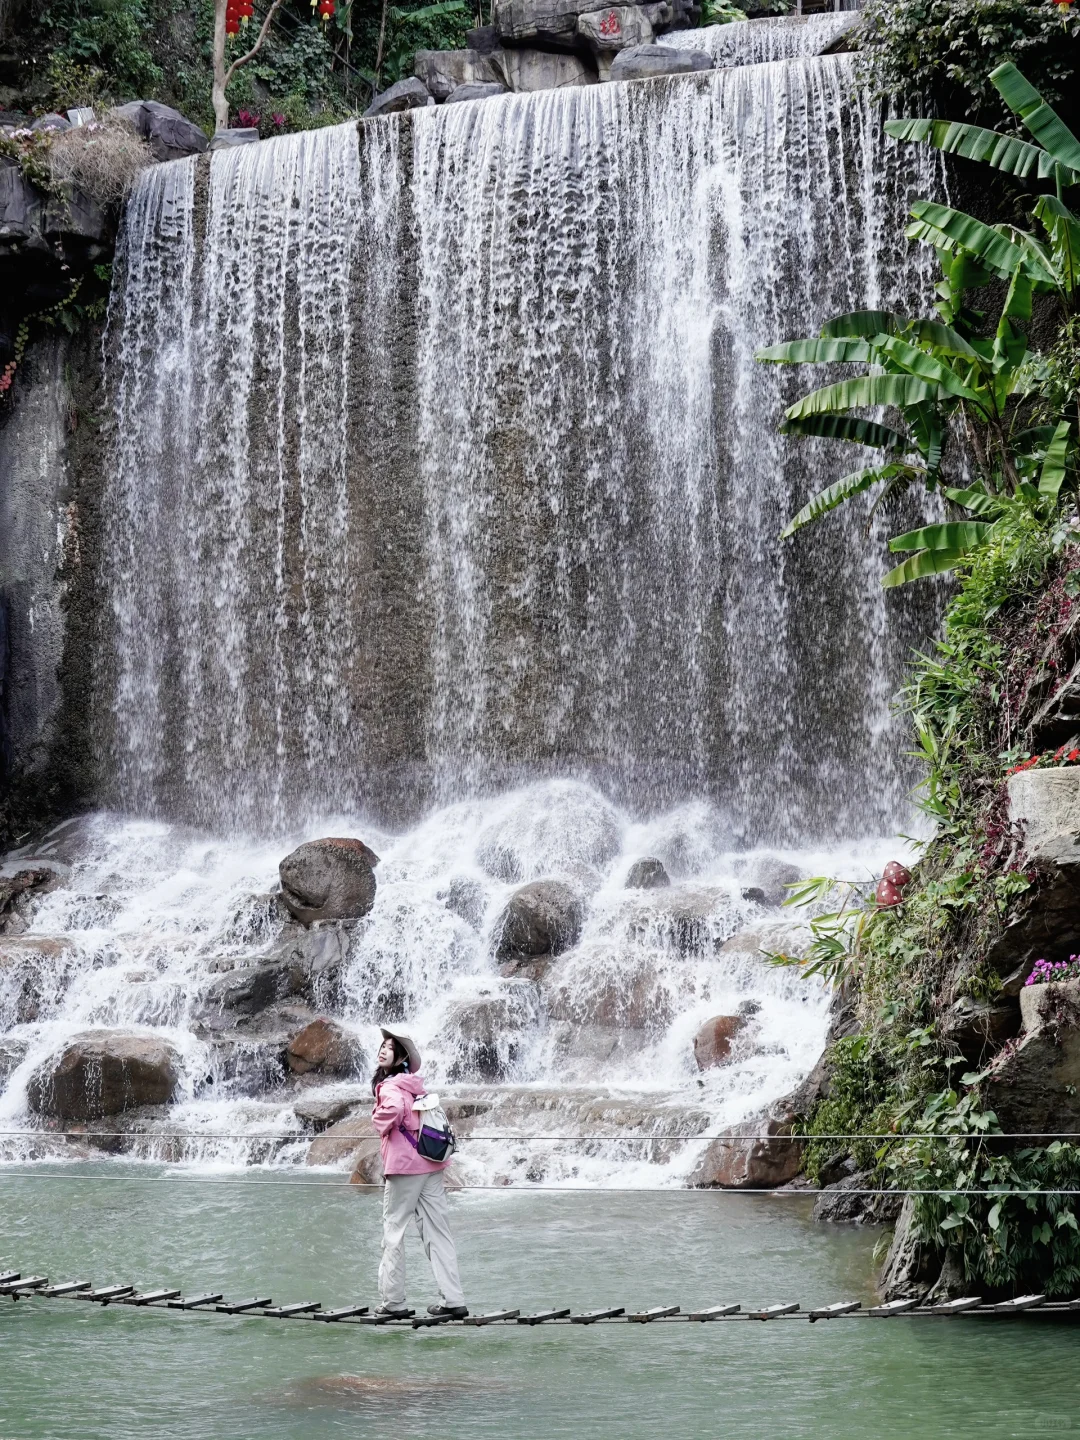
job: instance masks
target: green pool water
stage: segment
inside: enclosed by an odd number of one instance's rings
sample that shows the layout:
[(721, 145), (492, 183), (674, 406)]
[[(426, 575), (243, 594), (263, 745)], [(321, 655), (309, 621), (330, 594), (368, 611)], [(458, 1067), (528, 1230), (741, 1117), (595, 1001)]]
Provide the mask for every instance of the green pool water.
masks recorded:
[[(296, 1440), (318, 1436), (626, 1440), (642, 1437), (889, 1437), (1042, 1437), (1080, 1431), (1080, 1328), (1039, 1319), (839, 1321), (526, 1328), (410, 1332), (135, 1311), (64, 1301), (0, 1301), (0, 1440), (97, 1440), (106, 1437)], [(873, 1233), (814, 1225), (807, 1200), (706, 1193), (499, 1193), (454, 1195), (452, 1216), (472, 1308), (680, 1304), (869, 1301)], [(197, 1181), (183, 1172), (103, 1164), (28, 1172), (0, 1169), (0, 1266), (73, 1279), (158, 1285), (336, 1304), (374, 1300), (380, 1199), (342, 1185), (258, 1184), (266, 1175)], [(409, 1254), (411, 1303), (428, 1304), (434, 1293), (417, 1241)]]

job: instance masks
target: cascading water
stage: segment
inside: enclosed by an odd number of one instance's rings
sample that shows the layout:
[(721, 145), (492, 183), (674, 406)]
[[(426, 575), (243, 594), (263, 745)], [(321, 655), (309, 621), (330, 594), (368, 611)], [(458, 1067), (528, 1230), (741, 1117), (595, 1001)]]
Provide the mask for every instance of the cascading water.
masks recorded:
[(719, 67), (755, 64), (820, 55), (838, 40), (857, 21), (857, 13), (843, 11), (803, 17), (768, 17), (747, 22), (677, 31), (663, 37), (662, 44), (679, 49), (701, 49), (711, 54)]
[[(737, 1121), (794, 1088), (822, 1049), (828, 997), (760, 960), (756, 934), (781, 918), (749, 894), (766, 857), (868, 880), (890, 849), (860, 838), (889, 832), (904, 813), (905, 770), (889, 704), (908, 646), (933, 624), (933, 598), (885, 597), (856, 514), (787, 549), (775, 539), (791, 510), (840, 471), (837, 447), (793, 444), (775, 432), (782, 406), (808, 379), (753, 363), (756, 347), (808, 333), (840, 310), (921, 303), (929, 279), (901, 236), (906, 201), (941, 184), (933, 160), (883, 143), (877, 111), (851, 88), (848, 56), (747, 65), (673, 80), (514, 96), (315, 132), (146, 171), (128, 208), (110, 342), (116, 421), (107, 531), (111, 624), (100, 713), (116, 809), (148, 819), (95, 818), (56, 840), (73, 867), (65, 885), (24, 909), (21, 963), (0, 965), (1, 1117), (24, 1124), (32, 1073), (76, 1031), (102, 1025), (167, 1035), (180, 1056), (179, 1104), (148, 1128), (241, 1133), (243, 1140), (140, 1141), (145, 1154), (291, 1163), (304, 1156), (302, 1112), (280, 1060), (307, 1001), (227, 1023), (213, 1013), (212, 987), (293, 943), (271, 890), (278, 858), (305, 836), (360, 832), (382, 857), (373, 912), (344, 933), (337, 1010), (371, 1052), (379, 1018), (405, 1018), (424, 1049), (429, 1079), (471, 1095), (480, 1130), (634, 1131), (671, 1140)], [(483, 1145), (473, 1140), (462, 1162), (473, 1178), (685, 1177), (701, 1147)], [(500, 974), (493, 957), (501, 912), (517, 883), (556, 876), (579, 891), (586, 915), (578, 944), (534, 975)], [(741, 1013), (744, 1022), (727, 1064), (698, 1075), (690, 1040), (707, 1017)], [(624, 889), (632, 861), (661, 858), (675, 883), (661, 891)], [(218, 842), (210, 832), (275, 837)]]

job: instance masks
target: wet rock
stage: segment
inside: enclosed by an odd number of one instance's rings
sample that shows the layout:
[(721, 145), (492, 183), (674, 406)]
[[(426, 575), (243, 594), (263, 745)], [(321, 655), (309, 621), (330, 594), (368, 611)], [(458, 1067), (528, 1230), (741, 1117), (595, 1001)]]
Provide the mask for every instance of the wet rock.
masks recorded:
[(165, 1105), (173, 1100), (180, 1072), (179, 1055), (172, 1045), (159, 1037), (140, 1036), (121, 1031), (93, 1030), (73, 1037), (59, 1054), (34, 1073), (28, 1087), (28, 1106), (37, 1113), (62, 1119), (83, 1120), (96, 1119), (146, 1105)]
[(287, 1063), (291, 1072), (301, 1075), (316, 1071), (328, 1075), (350, 1076), (360, 1073), (366, 1066), (366, 1058), (357, 1037), (332, 1020), (321, 1017), (312, 1021), (290, 1039), (287, 1049)]
[(577, 33), (596, 59), (601, 79), (609, 78), (611, 63), (616, 53), (629, 48), (653, 43), (654, 30), (645, 6), (639, 5), (610, 7), (581, 14), (577, 18)]
[(663, 864), (659, 859), (648, 857), (636, 861), (632, 866), (627, 877), (625, 889), (654, 889), (670, 887), (671, 881)]
[(378, 1145), (378, 1136), (370, 1120), (370, 1106), (368, 1115), (356, 1116), (330, 1125), (328, 1129), (311, 1143), (306, 1159), (306, 1165), (336, 1165), (347, 1161), (351, 1165), (362, 1148), (373, 1139)]
[(553, 880), (542, 880), (524, 885), (512, 895), (496, 926), (496, 959), (501, 962), (510, 962), (526, 957), (555, 956), (573, 947), (579, 939), (583, 917), (583, 905), (577, 894), (565, 883)]
[(515, 883), (555, 876), (569, 878), (583, 867), (600, 872), (618, 856), (621, 846), (621, 824), (615, 809), (588, 787), (577, 782), (559, 781), (533, 785), (507, 798), (477, 836), (476, 860), (485, 872), (498, 880)]
[(842, 1223), (858, 1225), (895, 1223), (899, 1217), (904, 1197), (900, 1194), (888, 1195), (861, 1195), (854, 1192), (881, 1187), (873, 1172), (856, 1172), (827, 1185), (815, 1201), (811, 1216), (814, 1220), (829, 1223)]
[(695, 1060), (700, 1072), (726, 1063), (731, 1057), (732, 1043), (737, 1035), (744, 1030), (748, 1022), (747, 1016), (737, 1014), (712, 1017), (696, 1032), (693, 1043)]
[(247, 127), (235, 127), (216, 131), (209, 143), (209, 150), (214, 151), (226, 149), (232, 149), (241, 146), (258, 143), (261, 137), (257, 128)]
[(270, 1011), (257, 1018), (263, 1023), (250, 1031), (239, 1029), (201, 1033), (209, 1048), (210, 1057), (206, 1072), (195, 1086), (196, 1095), (212, 1092), (220, 1097), (241, 1098), (279, 1090), (286, 1078), (285, 1050), (288, 1026), (273, 1023)]
[(251, 967), (241, 968), (228, 971), (210, 985), (205, 996), (205, 1004), (212, 1009), (235, 1012), (245, 1015), (253, 1015), (265, 1009), (274, 1002), (297, 992), (293, 970), (287, 962), (278, 960)]
[(1019, 996), (1024, 1029), (1018, 1040), (1006, 1044), (991, 1064), (984, 1088), (987, 1105), (996, 1112), (1002, 1131), (1052, 1134), (1080, 1130), (1080, 980), (1025, 988)]
[(29, 1042), (12, 1036), (2, 1036), (0, 1040), (0, 1091), (5, 1086), (10, 1076), (26, 1057)]
[(785, 1102), (779, 1102), (765, 1113), (734, 1126), (724, 1138), (712, 1141), (688, 1181), (689, 1186), (696, 1188), (772, 1188), (792, 1181), (800, 1172), (805, 1141), (784, 1138), (793, 1134), (793, 1116)]
[(988, 1054), (1019, 1033), (1021, 1020), (1020, 1006), (1016, 999), (976, 1000), (969, 996), (961, 996), (939, 1016), (938, 1027), (942, 1039), (951, 1042), (956, 1048), (973, 1066), (977, 1066)]
[(451, 912), (476, 929), (480, 928), (486, 911), (487, 899), (485, 888), (479, 881), (465, 877), (453, 877), (446, 892), (440, 892), (439, 898)]
[(525, 1034), (535, 1023), (539, 1007), (535, 986), (526, 981), (508, 981), (504, 992), (454, 1004), (451, 1009), (445, 1026), (440, 1036), (440, 1047), (452, 1050), (456, 1055), (447, 1074), (452, 1081), (498, 1081), (508, 1078), (520, 1058)]
[(309, 1125), (319, 1134), (345, 1118), (352, 1118), (352, 1111), (371, 1110), (371, 1089), (366, 1086), (343, 1094), (335, 1088), (335, 1094), (325, 1095), (316, 1091), (295, 1102), (292, 1108), (297, 1119)]
[(484, 100), (501, 96), (509, 93), (508, 87), (500, 82), (470, 82), (456, 88), (447, 99), (447, 103), (463, 102), (474, 100)]
[(1044, 771), (1032, 770), (1009, 778), (1009, 819), (1021, 831), (1024, 861), (1035, 870), (1036, 882), (1031, 892), (1019, 897), (1011, 908), (1008, 924), (988, 948), (987, 958), (1002, 977), (1022, 967), (1026, 976), (1037, 958), (1059, 959), (1080, 950), (1080, 772), (1070, 767)]
[(743, 869), (741, 877), (747, 884), (742, 893), (743, 897), (771, 907), (780, 907), (789, 896), (788, 886), (802, 880), (802, 872), (796, 867), (771, 856), (749, 857)]
[(356, 919), (368, 913), (374, 903), (376, 888), (374, 866), (378, 864), (378, 856), (357, 838), (328, 838), (304, 843), (279, 863), (283, 901), (292, 915), (306, 926), (318, 921)]
[(365, 1141), (352, 1155), (352, 1167), (349, 1184), (361, 1186), (382, 1186), (384, 1179), (380, 1142), (376, 1139)]
[(421, 80), (414, 76), (398, 81), (377, 97), (364, 113), (365, 119), (435, 104), (435, 100)]
[(76, 963), (76, 956), (68, 940), (58, 938), (26, 934), (0, 937), (0, 1028), (5, 1029), (17, 1024), (32, 1023), (55, 1004), (70, 983)]
[(697, 72), (711, 69), (715, 66), (712, 57), (704, 51), (690, 50), (678, 50), (660, 45), (639, 45), (620, 51), (612, 64), (609, 77), (613, 81), (626, 81)]
[(584, 1074), (595, 1074), (596, 1066), (609, 1066), (631, 1059), (647, 1047), (653, 1037), (643, 1029), (634, 1029), (616, 1026), (552, 1021), (550, 1032), (554, 1054), (559, 1065), (566, 1066), (577, 1072), (579, 1061)]
[(63, 876), (53, 867), (36, 866), (27, 868), (16, 869), (10, 874), (0, 873), (0, 934), (18, 934), (17, 924), (22, 920), (32, 899), (57, 888), (63, 883)]
[(45, 198), (25, 177), (16, 163), (0, 156), (0, 242), (9, 245), (28, 241), (40, 233)]
[(71, 123), (65, 116), (55, 112), (50, 112), (33, 121), (29, 128), (34, 131), (66, 130), (71, 128)]
[(348, 963), (357, 926), (351, 922), (324, 922), (316, 924), (296, 935), (285, 937), (273, 953), (274, 960), (288, 967), (290, 992), (300, 996), (319, 1009), (334, 1011), (340, 1009), (343, 998), (341, 986), (344, 973)]
[(151, 100), (136, 100), (115, 108), (111, 113), (128, 121), (139, 135), (147, 141), (156, 160), (164, 162), (206, 152), (209, 142), (204, 132), (180, 112), (159, 102)]
[(674, 1012), (670, 989), (657, 974), (650, 956), (630, 956), (615, 965), (598, 966), (581, 958), (574, 957), (551, 970), (543, 990), (543, 997), (549, 1018), (580, 1024), (640, 1031), (657, 1034), (670, 1025)]
[(763, 952), (799, 955), (812, 938), (808, 927), (797, 921), (777, 921), (772, 923), (759, 924), (750, 930), (739, 931), (724, 941), (719, 947), (719, 954), (742, 954), (760, 957)]

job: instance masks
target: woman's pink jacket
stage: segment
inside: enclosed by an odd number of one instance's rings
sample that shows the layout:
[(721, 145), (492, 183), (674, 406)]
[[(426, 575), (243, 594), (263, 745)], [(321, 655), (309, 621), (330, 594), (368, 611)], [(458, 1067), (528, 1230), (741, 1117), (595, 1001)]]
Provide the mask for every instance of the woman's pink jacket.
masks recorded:
[(445, 1169), (449, 1161), (433, 1162), (419, 1155), (399, 1129), (403, 1123), (414, 1135), (419, 1131), (420, 1115), (412, 1109), (413, 1100), (427, 1092), (421, 1075), (396, 1074), (387, 1078), (377, 1087), (372, 1118), (375, 1129), (379, 1133), (384, 1174), (388, 1176), (421, 1174)]

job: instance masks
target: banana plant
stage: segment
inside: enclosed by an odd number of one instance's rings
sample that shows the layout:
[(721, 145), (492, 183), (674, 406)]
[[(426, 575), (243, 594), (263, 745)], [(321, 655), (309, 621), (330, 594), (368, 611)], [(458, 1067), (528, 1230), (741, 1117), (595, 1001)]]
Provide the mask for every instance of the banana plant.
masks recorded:
[[(881, 485), (877, 504), (917, 483), (940, 493), (969, 518), (924, 526), (891, 539), (890, 550), (908, 555), (881, 582), (888, 588), (952, 569), (993, 536), (1004, 515), (1008, 498), (1019, 493), (1034, 505), (1055, 504), (1073, 466), (1075, 439), (1068, 423), (1016, 432), (1018, 404), (1033, 388), (1033, 369), (1025, 332), (1035, 293), (1055, 291), (1067, 309), (1072, 305), (1080, 266), (1080, 226), (1060, 199), (1061, 189), (1080, 182), (1080, 144), (1012, 65), (999, 66), (991, 78), (1040, 143), (1032, 144), (975, 127), (930, 120), (891, 121), (886, 128), (899, 139), (928, 140), (943, 149), (990, 161), (1010, 173), (1055, 179), (1058, 195), (1041, 197), (1034, 210), (1048, 234), (1045, 243), (1015, 226), (991, 226), (931, 201), (917, 201), (908, 235), (934, 247), (943, 273), (936, 290), (938, 319), (911, 319), (883, 311), (860, 311), (830, 319), (817, 337), (759, 350), (757, 360), (767, 363), (853, 363), (871, 366), (871, 372), (812, 391), (787, 410), (781, 432), (847, 441), (879, 451), (878, 462), (848, 473), (816, 496), (793, 517), (781, 536), (785, 539), (857, 495)], [(977, 484), (962, 488), (942, 486), (943, 453), (959, 419), (980, 476)], [(1007, 282), (1006, 298), (993, 337), (979, 335), (983, 316), (966, 305), (967, 293), (995, 280)], [(900, 424), (887, 425), (852, 412), (882, 406), (896, 411)]]

